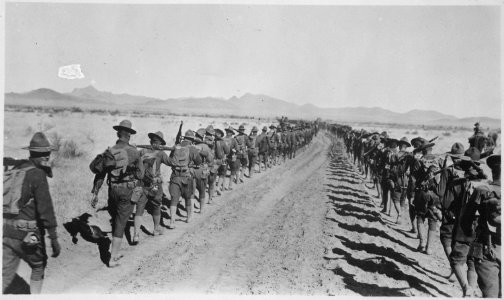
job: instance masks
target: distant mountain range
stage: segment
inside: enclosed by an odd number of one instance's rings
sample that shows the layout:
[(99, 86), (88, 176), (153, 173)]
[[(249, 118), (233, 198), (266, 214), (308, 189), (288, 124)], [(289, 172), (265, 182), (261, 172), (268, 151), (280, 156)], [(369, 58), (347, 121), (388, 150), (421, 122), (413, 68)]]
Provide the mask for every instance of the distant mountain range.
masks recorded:
[(240, 97), (234, 96), (228, 99), (211, 97), (199, 98), (179, 98), (163, 99), (125, 94), (117, 94), (101, 91), (92, 86), (88, 86), (84, 88), (75, 88), (71, 93), (62, 93), (46, 88), (42, 88), (25, 93), (5, 93), (5, 105), (52, 106), (76, 107), (113, 110), (146, 111), (165, 111), (169, 113), (177, 113), (219, 115), (230, 115), (264, 117), (270, 117), (287, 116), (292, 119), (297, 118), (313, 119), (318, 117), (341, 122), (371, 122), (409, 124), (433, 124), (470, 127), (479, 120), (485, 127), (500, 128), (500, 120), (486, 117), (458, 118), (431, 110), (414, 110), (404, 113), (398, 113), (378, 107), (370, 107), (321, 108), (311, 104), (299, 105), (265, 95), (247, 93)]

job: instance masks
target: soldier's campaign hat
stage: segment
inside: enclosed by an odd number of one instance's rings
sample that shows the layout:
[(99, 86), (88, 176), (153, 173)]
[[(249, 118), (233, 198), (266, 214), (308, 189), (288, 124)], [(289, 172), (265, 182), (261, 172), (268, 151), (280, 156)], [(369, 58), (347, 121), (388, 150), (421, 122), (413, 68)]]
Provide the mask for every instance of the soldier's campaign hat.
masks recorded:
[(383, 131), (380, 135), (380, 140), (381, 140), (383, 141), (388, 139), (389, 137), (386, 131)]
[(276, 129), (277, 127), (273, 124), (272, 124), (268, 127), (271, 129)]
[(464, 156), (466, 156), (470, 158), (472, 160), (476, 162), (476, 161), (480, 160), (481, 156), (481, 152), (476, 148), (474, 147), (470, 147), (464, 152)]
[(252, 127), (251, 132), (257, 132), (258, 130), (259, 129), (255, 126), (253, 126), (253, 129)]
[(233, 129), (230, 127), (226, 128), (225, 127), (225, 131), (228, 133), (231, 133), (233, 136), (235, 134)]
[(413, 150), (414, 153), (419, 152), (423, 150), (434, 146), (436, 144), (434, 143), (424, 143), (422, 144), (417, 148)]
[(224, 132), (220, 129), (215, 129), (215, 133), (216, 137), (222, 137), (224, 136)]
[(416, 148), (420, 146), (421, 145), (428, 143), (429, 142), (425, 139), (421, 137), (416, 137), (411, 140), (411, 144), (414, 148), (416, 145)]
[(400, 142), (396, 139), (392, 138), (388, 138), (387, 140), (386, 138), (385, 144), (388, 146), (392, 146), (390, 145), (395, 144), (395, 147), (397, 147), (399, 143)]
[(499, 154), (489, 156), (486, 160), (486, 163), (489, 167), (491, 169), (497, 166), (500, 166), (501, 164), (501, 155)]
[(190, 130), (188, 130), (185, 132), (184, 139), (185, 139), (193, 141), (195, 140), (195, 135), (194, 131)]
[(245, 129), (244, 125), (240, 125), (238, 129), (239, 132), (244, 131), (245, 131)]
[(21, 148), (27, 150), (34, 152), (41, 152), (39, 153), (55, 151), (57, 149), (53, 146), (52, 146), (47, 138), (44, 133), (40, 132), (36, 132), (30, 141), (30, 142), (29, 146)]
[(406, 145), (407, 147), (411, 147), (411, 145), (406, 137), (402, 137), (398, 142), (399, 145), (402, 144)]
[(212, 125), (209, 125), (206, 129), (206, 134), (209, 135), (215, 135), (215, 131)]
[(164, 136), (162, 132), (158, 131), (159, 132), (152, 133), (148, 133), (148, 137), (151, 139), (157, 138), (158, 139), (161, 141), (161, 145), (166, 145), (166, 143), (164, 139)]
[(464, 146), (460, 143), (457, 142), (453, 144), (450, 151), (445, 153), (447, 154), (454, 157), (458, 157), (463, 156), (465, 151)]
[(197, 130), (196, 133), (196, 137), (202, 140), (203, 140), (203, 137), (204, 139), (206, 133), (206, 129), (202, 128), (201, 128)]
[(265, 126), (262, 128), (262, 131), (266, 132), (268, 128)]
[(131, 121), (127, 120), (124, 120), (120, 122), (119, 125), (117, 125), (113, 126), (113, 130), (114, 129), (117, 131), (121, 130), (125, 130), (125, 131), (130, 133), (131, 134), (136, 134), (136, 131), (132, 129), (132, 125)]

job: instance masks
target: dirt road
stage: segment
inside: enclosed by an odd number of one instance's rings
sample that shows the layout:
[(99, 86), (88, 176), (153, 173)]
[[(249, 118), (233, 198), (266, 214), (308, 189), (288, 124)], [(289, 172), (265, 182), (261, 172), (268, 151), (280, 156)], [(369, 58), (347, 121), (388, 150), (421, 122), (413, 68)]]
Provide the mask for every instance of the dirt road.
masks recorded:
[[(408, 231), (407, 225), (399, 226), (379, 213), (378, 203), (365, 188), (360, 177), (341, 151), (341, 145), (336, 145), (332, 157), (328, 155), (331, 142), (329, 136), (320, 133), (308, 150), (299, 153), (297, 158), (264, 173), (258, 174), (219, 197), (202, 215), (196, 214), (193, 223), (187, 224), (180, 220), (176, 229), (166, 230), (164, 236), (152, 237), (142, 234), (139, 246), (123, 245), (125, 257), (119, 267), (109, 269), (99, 261), (97, 246), (81, 241), (76, 246), (71, 243), (67, 233), (61, 233), (64, 250), (61, 257), (49, 261), (43, 293), (156, 293), (167, 292), (186, 293), (335, 295), (346, 294), (401, 296), (461, 296), (458, 287), (441, 276), (449, 274), (448, 267), (440, 246), (436, 255), (430, 257), (415, 251), (417, 242)], [(149, 227), (151, 222), (147, 216), (144, 223)]]

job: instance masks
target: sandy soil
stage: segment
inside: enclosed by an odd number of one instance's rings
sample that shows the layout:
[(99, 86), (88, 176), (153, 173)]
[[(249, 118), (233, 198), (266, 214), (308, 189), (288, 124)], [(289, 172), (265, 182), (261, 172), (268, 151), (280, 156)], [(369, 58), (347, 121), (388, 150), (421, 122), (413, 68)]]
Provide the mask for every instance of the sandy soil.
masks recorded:
[[(440, 245), (436, 249), (436, 254), (429, 256), (415, 251), (419, 241), (409, 232), (409, 224), (395, 225), (395, 211), (390, 218), (380, 213), (379, 202), (365, 186), (361, 177), (342, 152), (340, 144), (335, 144), (330, 154), (331, 137), (321, 132), (308, 149), (299, 153), (296, 159), (255, 176), (219, 197), (202, 215), (196, 214), (193, 222), (186, 224), (181, 217), (175, 230), (165, 230), (165, 235), (154, 237), (142, 233), (140, 245), (133, 246), (123, 243), (124, 257), (120, 266), (111, 269), (100, 263), (97, 246), (81, 240), (74, 246), (67, 238), (63, 238), (63, 254), (55, 260), (50, 258), (43, 293), (164, 293), (263, 294), (398, 296), (462, 296), (458, 284), (449, 282), (443, 276), (449, 275), (449, 267)], [(145, 227), (152, 228), (152, 222), (145, 216)]]

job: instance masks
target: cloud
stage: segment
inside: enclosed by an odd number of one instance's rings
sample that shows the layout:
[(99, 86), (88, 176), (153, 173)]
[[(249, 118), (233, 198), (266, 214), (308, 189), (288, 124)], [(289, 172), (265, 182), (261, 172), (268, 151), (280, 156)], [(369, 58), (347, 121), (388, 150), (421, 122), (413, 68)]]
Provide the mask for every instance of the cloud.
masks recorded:
[(60, 78), (67, 79), (82, 79), (85, 77), (81, 70), (80, 64), (73, 64), (71, 65), (63, 66), (59, 68), (58, 75)]

